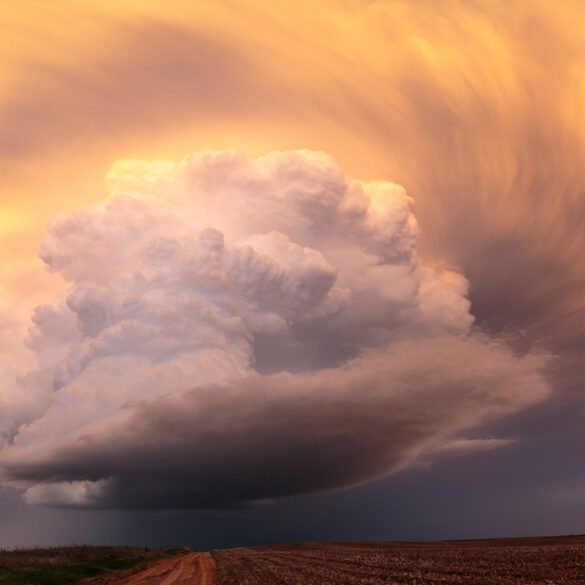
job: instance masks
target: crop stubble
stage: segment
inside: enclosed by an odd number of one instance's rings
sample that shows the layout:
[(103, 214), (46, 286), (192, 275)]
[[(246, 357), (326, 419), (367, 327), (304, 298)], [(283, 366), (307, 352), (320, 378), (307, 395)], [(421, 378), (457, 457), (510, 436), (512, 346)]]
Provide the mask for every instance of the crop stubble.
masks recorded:
[(459, 585), (585, 585), (585, 537), (558, 537), (560, 538), (520, 539), (431, 543), (322, 543), (257, 547), (215, 551), (214, 556), (218, 564), (220, 585), (321, 585), (325, 584), (346, 585), (424, 585), (430, 584)]

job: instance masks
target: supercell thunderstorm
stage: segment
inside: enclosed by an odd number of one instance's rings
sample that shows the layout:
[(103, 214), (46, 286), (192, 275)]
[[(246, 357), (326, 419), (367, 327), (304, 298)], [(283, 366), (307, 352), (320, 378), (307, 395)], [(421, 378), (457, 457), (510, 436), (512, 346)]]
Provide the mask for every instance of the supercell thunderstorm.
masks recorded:
[(66, 293), (35, 309), (24, 349), (35, 363), (3, 377), (0, 462), (2, 483), (21, 489), (27, 502), (54, 506), (123, 508), (222, 507), (366, 482), (462, 444), (471, 450), (503, 445), (507, 440), (465, 440), (461, 432), (539, 401), (550, 391), (543, 373), (548, 357), (536, 352), (518, 355), (502, 341), (475, 330), (463, 274), (425, 266), (417, 254), (418, 228), (406, 192), (397, 184), (349, 180), (331, 157), (311, 151), (275, 152), (258, 159), (232, 151), (194, 153), (178, 164), (163, 161), (118, 163), (111, 171), (112, 194), (106, 201), (52, 221), (39, 254), (49, 270), (62, 276), (70, 285)]

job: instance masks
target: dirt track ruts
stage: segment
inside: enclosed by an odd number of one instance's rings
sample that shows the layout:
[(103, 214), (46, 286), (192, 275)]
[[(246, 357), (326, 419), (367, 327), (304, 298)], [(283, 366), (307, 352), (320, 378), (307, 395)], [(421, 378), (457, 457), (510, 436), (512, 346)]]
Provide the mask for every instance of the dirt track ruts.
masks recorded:
[(109, 581), (107, 585), (209, 585), (216, 585), (216, 566), (215, 562), (209, 553), (190, 553), (175, 558), (167, 559), (157, 562), (143, 570), (117, 580)]

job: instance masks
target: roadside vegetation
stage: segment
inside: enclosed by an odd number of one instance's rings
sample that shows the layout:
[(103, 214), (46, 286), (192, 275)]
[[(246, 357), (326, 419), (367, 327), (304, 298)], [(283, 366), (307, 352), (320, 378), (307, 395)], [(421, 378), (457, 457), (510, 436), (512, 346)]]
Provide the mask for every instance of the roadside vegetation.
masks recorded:
[(184, 548), (151, 549), (140, 547), (70, 546), (66, 547), (38, 548), (5, 550), (0, 549), (0, 585), (73, 585), (85, 580), (114, 572), (136, 568), (156, 560), (166, 558), (187, 552)]

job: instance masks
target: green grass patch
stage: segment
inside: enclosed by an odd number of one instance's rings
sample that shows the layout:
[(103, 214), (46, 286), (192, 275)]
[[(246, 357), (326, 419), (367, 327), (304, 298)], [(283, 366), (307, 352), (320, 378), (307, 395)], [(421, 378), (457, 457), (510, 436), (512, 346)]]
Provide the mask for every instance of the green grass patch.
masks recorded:
[(175, 548), (177, 549), (169, 549), (152, 554), (127, 558), (109, 558), (78, 562), (68, 562), (44, 564), (34, 564), (30, 566), (8, 567), (0, 567), (0, 585), (74, 585), (86, 579), (117, 571), (133, 568), (157, 560), (185, 553), (185, 549)]

